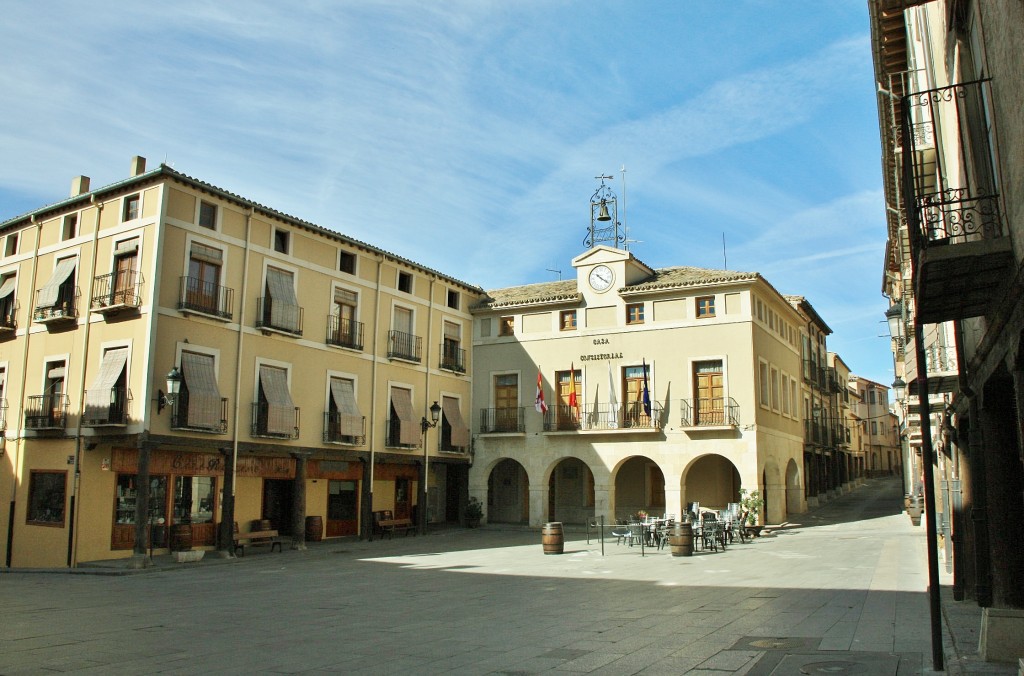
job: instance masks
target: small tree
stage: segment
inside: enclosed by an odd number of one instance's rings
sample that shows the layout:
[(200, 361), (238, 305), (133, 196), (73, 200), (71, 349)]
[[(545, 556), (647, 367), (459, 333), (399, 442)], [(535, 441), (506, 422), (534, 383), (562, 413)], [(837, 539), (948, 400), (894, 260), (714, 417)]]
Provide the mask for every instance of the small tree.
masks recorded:
[(740, 488), (740, 504), (743, 510), (743, 516), (745, 524), (752, 526), (757, 524), (760, 512), (764, 505), (764, 501), (757, 490), (749, 492), (745, 489)]

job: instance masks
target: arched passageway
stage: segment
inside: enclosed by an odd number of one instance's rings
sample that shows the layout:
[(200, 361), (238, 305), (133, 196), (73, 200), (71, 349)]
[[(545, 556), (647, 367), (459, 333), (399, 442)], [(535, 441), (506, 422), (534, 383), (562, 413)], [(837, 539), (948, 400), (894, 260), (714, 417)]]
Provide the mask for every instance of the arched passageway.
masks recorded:
[(665, 479), (661, 468), (649, 458), (641, 456), (634, 456), (622, 462), (615, 474), (615, 497), (614, 514), (619, 523), (623, 523), (629, 516), (642, 510), (653, 515), (662, 515), (666, 509), (665, 492)]
[(507, 458), (498, 462), (492, 470), (488, 478), (488, 489), (486, 514), (489, 523), (529, 523), (529, 479), (524, 467), (516, 461)]
[(576, 458), (566, 458), (559, 461), (553, 468), (549, 477), (548, 492), (548, 520), (581, 525), (594, 516), (595, 494), (593, 473), (585, 463)]
[[(738, 502), (741, 483), (739, 472), (730, 460), (718, 454), (708, 454), (694, 460), (684, 474), (683, 489), (684, 500), (686, 504), (697, 502), (700, 506), (715, 509), (723, 509), (733, 502)], [(750, 490), (757, 489), (752, 486)]]

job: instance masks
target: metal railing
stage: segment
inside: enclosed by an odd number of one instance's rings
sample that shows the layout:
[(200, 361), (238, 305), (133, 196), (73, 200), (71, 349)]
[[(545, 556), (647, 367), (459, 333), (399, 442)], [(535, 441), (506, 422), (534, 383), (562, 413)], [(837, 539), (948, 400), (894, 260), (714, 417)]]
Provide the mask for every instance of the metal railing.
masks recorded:
[(418, 336), (394, 330), (390, 330), (388, 336), (388, 351), (387, 356), (390, 358), (397, 358), (416, 362), (420, 362), (422, 358), (422, 338)]
[(420, 447), (420, 441), (418, 438), (417, 443), (402, 443), (400, 435), (401, 419), (393, 416), (389, 416), (386, 421), (386, 435), (385, 446), (391, 448), (411, 449)]
[(336, 315), (328, 315), (326, 344), (359, 350), (363, 350), (363, 323), (343, 318)]
[(494, 408), (480, 409), (480, 433), (521, 433), (525, 431), (524, 407), (512, 407), (510, 408)]
[(297, 336), (301, 336), (303, 332), (303, 310), (301, 306), (293, 305), (274, 300), (272, 297), (266, 296), (257, 298), (256, 328), (275, 330)]
[(361, 422), (359, 428), (359, 434), (355, 435), (348, 435), (342, 433), (341, 413), (337, 412), (325, 412), (324, 417), (324, 422), (323, 439), (325, 443), (336, 443), (350, 445), (361, 445), (365, 444), (365, 416), (361, 417)]
[(95, 277), (93, 287), (93, 296), (91, 304), (92, 309), (102, 309), (115, 306), (123, 306), (136, 308), (141, 305), (141, 286), (144, 280), (141, 274), (133, 270), (126, 272), (117, 272)]
[(82, 423), (83, 427), (112, 426), (123, 426), (127, 425), (132, 396), (130, 390), (123, 386), (116, 386), (107, 391), (109, 398), (109, 405), (100, 407), (95, 407), (88, 404), (90, 391), (86, 392), (86, 405)]
[(270, 405), (266, 402), (254, 402), (252, 406), (252, 415), (251, 436), (284, 439), (295, 439), (299, 438), (300, 416), (300, 407), (294, 407), (294, 426), (286, 430), (270, 430)]
[(609, 403), (594, 404), (581, 407), (579, 416), (580, 430), (587, 431), (614, 430), (618, 429), (651, 430), (662, 429), (662, 408), (657, 402), (651, 402), (651, 414), (647, 415), (641, 402), (633, 402), (628, 404), (613, 405)]
[(36, 395), (27, 397), (27, 403), (25, 413), (25, 428), (35, 430), (51, 430), (60, 429), (66, 429), (69, 405), (69, 396), (62, 394), (46, 394), (44, 395)]
[(0, 303), (0, 332), (9, 332), (17, 330), (17, 314), (20, 308), (19, 304), (16, 301), (10, 300), (5, 303)]
[(439, 368), (460, 373), (466, 373), (466, 350), (460, 348), (455, 345), (449, 344), (442, 344), (440, 347), (440, 357)]
[(681, 399), (681, 427), (740, 426), (740, 409), (738, 404), (732, 397), (727, 398), (712, 398), (696, 399), (696, 407), (691, 399)]
[(190, 413), (189, 399), (187, 393), (181, 393), (172, 405), (171, 420), (171, 430), (199, 432), (213, 434), (225, 434), (227, 430), (228, 398), (221, 398), (221, 409), (219, 417), (214, 423), (199, 422), (189, 415)]
[(5, 398), (0, 400), (0, 432), (6, 431), (7, 427), (7, 422), (6, 418), (7, 414), (8, 404), (7, 400)]
[[(78, 318), (77, 308), (80, 292), (78, 287), (62, 286), (55, 304), (41, 306), (37, 304), (34, 310), (33, 317), (35, 321), (44, 322), (56, 320), (69, 320)], [(37, 290), (37, 297), (41, 294), (43, 290)]]
[(177, 309), (181, 310), (197, 312), (230, 320), (233, 315), (233, 289), (204, 281), (194, 277), (182, 276), (180, 280), (180, 291)]

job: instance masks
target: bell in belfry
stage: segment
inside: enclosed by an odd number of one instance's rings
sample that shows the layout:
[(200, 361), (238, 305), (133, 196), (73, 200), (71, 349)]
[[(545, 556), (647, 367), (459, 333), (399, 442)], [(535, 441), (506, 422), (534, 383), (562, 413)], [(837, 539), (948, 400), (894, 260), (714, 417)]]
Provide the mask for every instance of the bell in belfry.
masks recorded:
[(611, 218), (607, 206), (606, 200), (602, 199), (599, 206), (599, 213), (596, 220), (605, 222), (611, 220)]

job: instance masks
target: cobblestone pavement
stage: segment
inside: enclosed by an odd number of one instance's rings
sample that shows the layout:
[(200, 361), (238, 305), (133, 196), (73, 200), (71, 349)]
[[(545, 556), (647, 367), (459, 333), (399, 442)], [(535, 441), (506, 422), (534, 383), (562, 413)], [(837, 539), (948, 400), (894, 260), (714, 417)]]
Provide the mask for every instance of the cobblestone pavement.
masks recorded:
[[(930, 653), (924, 532), (903, 514), (899, 480), (877, 479), (746, 544), (687, 557), (630, 547), (569, 530), (563, 555), (544, 555), (539, 530), (486, 528), (441, 530), (422, 536), (370, 542), (343, 539), (311, 544), (305, 552), (254, 549), (238, 560), (208, 556), (199, 564), (178, 564), (163, 556), (144, 573), (129, 574), (122, 561), (53, 574), (11, 571), (0, 577), (0, 673), (7, 675), (63, 672), (108, 674), (191, 673), (508, 674), (559, 672), (598, 674), (779, 674), (822, 673), (905, 674), (930, 672)], [(1012, 665), (988, 665), (971, 656), (981, 611), (969, 604), (957, 604), (945, 597), (947, 658), (950, 673), (1016, 674)]]

